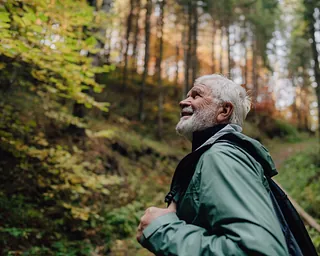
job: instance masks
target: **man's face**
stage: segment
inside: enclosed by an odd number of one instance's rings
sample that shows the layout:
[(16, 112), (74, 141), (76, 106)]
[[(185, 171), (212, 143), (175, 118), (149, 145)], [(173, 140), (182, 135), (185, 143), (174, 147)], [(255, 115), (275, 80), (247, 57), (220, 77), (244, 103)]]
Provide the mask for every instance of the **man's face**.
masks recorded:
[(200, 84), (196, 84), (188, 93), (186, 99), (180, 102), (181, 112), (181, 117), (179, 122), (176, 127), (176, 131), (190, 140), (192, 140), (192, 132), (203, 130), (216, 124), (216, 120), (217, 104), (214, 99), (212, 95), (212, 90), (208, 87), (204, 85)]

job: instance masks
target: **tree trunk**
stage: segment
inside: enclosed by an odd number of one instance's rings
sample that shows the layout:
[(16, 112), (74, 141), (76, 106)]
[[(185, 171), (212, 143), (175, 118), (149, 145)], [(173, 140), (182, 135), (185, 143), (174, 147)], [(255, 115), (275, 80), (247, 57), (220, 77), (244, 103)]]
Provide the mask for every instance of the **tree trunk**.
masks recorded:
[(224, 70), (223, 72), (223, 46), (224, 28), (222, 23), (221, 25), (220, 32), (220, 47), (219, 62), (219, 73), (222, 74), (223, 74)]
[(295, 77), (291, 74), (288, 75), (291, 77), (291, 82), (294, 89), (295, 87), (295, 93), (294, 100), (292, 106), (292, 118), (297, 127), (298, 127), (299, 118), (298, 111), (297, 101), (298, 97), (297, 92), (297, 86), (295, 81)]
[(189, 90), (190, 80), (189, 72), (190, 68), (192, 44), (192, 0), (189, 0), (187, 8), (188, 8), (188, 26), (187, 24), (188, 29), (188, 33), (187, 48), (185, 64), (185, 84), (183, 94), (183, 96), (184, 98)]
[(243, 27), (243, 36), (242, 41), (245, 52), (244, 53), (245, 62), (244, 65), (244, 84), (246, 84), (246, 88), (248, 85), (248, 51), (247, 47), (246, 38), (248, 38), (248, 36), (246, 23), (244, 20)]
[(195, 1), (195, 3), (192, 7), (193, 12), (191, 13), (193, 14), (192, 39), (193, 43), (192, 44), (192, 59), (191, 63), (192, 67), (192, 73), (191, 84), (193, 84), (197, 76), (197, 68), (198, 64), (197, 53), (197, 43), (198, 25), (198, 14), (197, 1)]
[(159, 93), (158, 100), (158, 124), (157, 135), (159, 139), (162, 139), (163, 133), (162, 134), (163, 128), (163, 122), (162, 118), (163, 110), (163, 90), (162, 85), (161, 70), (162, 72), (161, 66), (163, 55), (163, 37), (164, 17), (164, 12), (165, 0), (163, 0), (159, 2), (160, 8), (160, 15), (158, 19), (157, 33), (159, 42), (159, 49), (157, 58), (156, 63), (156, 73), (158, 77), (157, 77)]
[(245, 60), (244, 75), (244, 84), (245, 82), (247, 89), (248, 87), (247, 88), (248, 84), (248, 50), (246, 44), (245, 47)]
[(231, 54), (230, 37), (230, 26), (229, 22), (227, 22), (226, 27), (227, 47), (227, 51), (228, 67), (228, 75), (232, 80), (231, 71), (231, 64), (232, 66), (231, 59)]
[(110, 28), (107, 30), (106, 35), (106, 44), (105, 42), (106, 49), (105, 62), (108, 66), (109, 65), (111, 64), (110, 59), (110, 55), (112, 50), (111, 45), (111, 41), (113, 29), (113, 25), (111, 20)]
[(297, 106), (297, 124), (298, 130), (302, 130), (303, 128), (303, 122), (302, 115), (303, 117), (302, 102), (301, 92), (301, 88), (298, 84), (299, 88), (298, 93), (296, 95), (296, 101), (298, 101), (299, 99), (300, 104), (301, 105)]
[(317, 50), (317, 42), (315, 36), (315, 26), (316, 20), (314, 16), (315, 5), (315, 1), (309, 0), (305, 0), (306, 11), (306, 15), (308, 20), (309, 30), (312, 41), (311, 46), (314, 65), (313, 67), (314, 69), (315, 82), (317, 83), (317, 86), (315, 90), (316, 91), (318, 106), (318, 127), (319, 145), (320, 143), (320, 75), (319, 58), (318, 60), (319, 54)]
[[(82, 137), (85, 136), (85, 129), (77, 126), (78, 125), (71, 124), (66, 128), (67, 133), (72, 134), (78, 137)], [(73, 111), (72, 115), (79, 118), (83, 118), (85, 115), (85, 106), (82, 104), (75, 102), (73, 106)]]
[(129, 14), (127, 20), (127, 25), (125, 43), (126, 43), (124, 57), (124, 65), (123, 76), (122, 89), (124, 90), (126, 86), (127, 81), (128, 67), (128, 52), (130, 44), (130, 36), (132, 28), (132, 23), (134, 8), (134, 0), (130, 0), (130, 9)]
[(257, 103), (258, 93), (257, 68), (257, 44), (255, 36), (253, 39), (252, 46), (252, 75), (253, 93), (253, 103), (255, 104)]
[(212, 34), (212, 53), (211, 57), (212, 61), (211, 68), (211, 72), (213, 75), (216, 71), (215, 64), (215, 45), (216, 29), (215, 21), (213, 18), (212, 23), (212, 31), (213, 29)]
[(144, 66), (144, 70), (142, 79), (140, 92), (139, 97), (139, 110), (138, 108), (139, 114), (139, 120), (143, 122), (145, 118), (144, 107), (144, 98), (146, 81), (148, 73), (149, 54), (150, 42), (150, 19), (152, 8), (152, 0), (147, 0), (146, 7), (145, 28), (145, 47)]
[(133, 76), (137, 71), (137, 50), (139, 34), (139, 22), (140, 8), (141, 0), (136, 0), (136, 4), (134, 12), (135, 19), (134, 32), (133, 50), (132, 57), (133, 61), (132, 74)]
[(303, 128), (304, 126), (304, 131), (307, 131), (311, 130), (309, 128), (309, 119), (310, 111), (308, 99), (307, 94), (307, 92), (305, 92), (306, 94), (304, 96), (304, 123)]
[(310, 104), (308, 96), (309, 96), (309, 90), (308, 85), (309, 77), (307, 64), (305, 64), (305, 65), (303, 68), (303, 77), (302, 96), (302, 100), (304, 107), (303, 111), (304, 115), (303, 124), (303, 130), (306, 131), (310, 131), (309, 125), (310, 109)]
[(179, 81), (179, 64), (180, 50), (179, 43), (177, 40), (175, 48), (176, 55), (175, 58), (176, 67), (175, 76), (175, 85), (178, 85)]
[[(180, 92), (178, 84), (179, 84), (179, 66), (180, 50), (179, 43), (182, 43), (177, 40), (176, 39), (175, 54), (175, 62), (176, 66), (175, 77), (175, 84), (174, 97), (177, 98), (179, 97), (179, 92)], [(184, 30), (182, 33), (182, 42), (184, 42)], [(176, 26), (177, 28), (177, 23)]]

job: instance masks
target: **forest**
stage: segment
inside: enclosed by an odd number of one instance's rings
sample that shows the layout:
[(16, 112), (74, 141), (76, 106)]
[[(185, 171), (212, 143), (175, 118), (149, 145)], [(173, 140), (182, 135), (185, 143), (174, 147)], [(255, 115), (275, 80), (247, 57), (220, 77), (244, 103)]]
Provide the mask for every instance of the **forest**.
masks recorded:
[(191, 88), (195, 79), (201, 75), (219, 73), (244, 86), (252, 98), (252, 107), (244, 126), (244, 133), (261, 142), (269, 149), (279, 171), (276, 179), (301, 209), (300, 213), (309, 215), (313, 222), (303, 219), (316, 248), (320, 254), (320, 25), (320, 2), (316, 0), (72, 0), (1, 0), (0, 6), (0, 255), (12, 256), (21, 255), (69, 256), (86, 255), (152, 255), (138, 244), (135, 237), (140, 218), (148, 206), (165, 207), (164, 198), (169, 189), (172, 176), (177, 164), (191, 149), (191, 143), (176, 134), (175, 127), (180, 117), (179, 103)]

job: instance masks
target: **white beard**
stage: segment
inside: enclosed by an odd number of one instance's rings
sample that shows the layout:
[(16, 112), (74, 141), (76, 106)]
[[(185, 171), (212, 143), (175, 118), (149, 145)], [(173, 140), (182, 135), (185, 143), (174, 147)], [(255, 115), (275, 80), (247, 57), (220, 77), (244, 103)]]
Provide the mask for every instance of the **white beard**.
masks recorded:
[(188, 107), (183, 109), (184, 111), (193, 112), (192, 116), (186, 117), (182, 117), (176, 126), (176, 130), (178, 134), (185, 137), (192, 142), (193, 132), (198, 131), (200, 131), (215, 125), (216, 123), (215, 119), (216, 113), (216, 109), (207, 108), (207, 109), (202, 110), (194, 112), (193, 111), (191, 107), (191, 106)]

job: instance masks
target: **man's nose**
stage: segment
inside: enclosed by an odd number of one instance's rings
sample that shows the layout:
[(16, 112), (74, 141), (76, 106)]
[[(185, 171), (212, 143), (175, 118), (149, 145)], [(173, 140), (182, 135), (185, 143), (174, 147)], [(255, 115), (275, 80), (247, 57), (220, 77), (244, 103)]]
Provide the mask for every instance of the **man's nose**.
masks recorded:
[(182, 108), (187, 107), (191, 105), (190, 97), (187, 98), (183, 100), (179, 103), (180, 108)]

